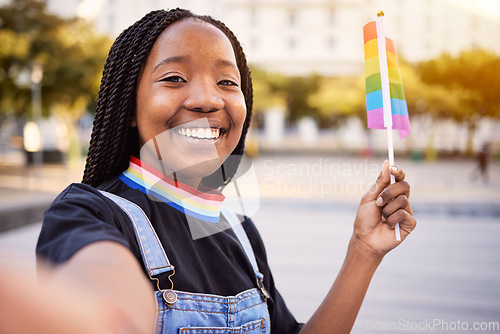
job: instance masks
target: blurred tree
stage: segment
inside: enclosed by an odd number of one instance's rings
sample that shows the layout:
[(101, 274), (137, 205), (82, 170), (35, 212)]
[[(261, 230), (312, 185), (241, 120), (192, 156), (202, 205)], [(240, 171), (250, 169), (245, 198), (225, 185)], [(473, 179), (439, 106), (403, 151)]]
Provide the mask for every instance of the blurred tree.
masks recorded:
[[(500, 57), (490, 52), (482, 50), (463, 51), (456, 58), (446, 54), (438, 58), (417, 64), (416, 69), (423, 82), (431, 85), (433, 91), (429, 95), (433, 97), (426, 105), (436, 110), (435, 115), (439, 117), (453, 118), (458, 122), (464, 123), (468, 129), (468, 152), (472, 153), (472, 138), (476, 129), (477, 123), (481, 118), (486, 117), (500, 118), (500, 99), (498, 99), (498, 87), (500, 87)], [(444, 103), (448, 109), (442, 108)]]
[(312, 74), (306, 77), (290, 77), (287, 81), (284, 88), (286, 94), (286, 98), (288, 115), (288, 119), (292, 124), (303, 117), (308, 116), (316, 119), (321, 127), (322, 126), (319, 112), (315, 106), (311, 105), (309, 97), (313, 94), (317, 92), (320, 87), (320, 83), (321, 77), (316, 74)]
[(252, 67), (252, 74), (254, 90), (254, 109), (257, 115), (273, 107), (278, 107), (286, 110), (288, 122), (293, 123), (305, 116), (310, 116), (320, 121), (320, 115), (317, 108), (309, 102), (309, 97), (319, 89), (321, 77), (315, 74), (304, 77), (288, 77), (278, 73), (269, 72), (256, 67)]
[(77, 117), (97, 96), (100, 77), (111, 41), (106, 37), (97, 35), (89, 24), (77, 19), (63, 19), (47, 12), (45, 3), (35, 0), (14, 0), (0, 8), (0, 42), (2, 46), (0, 53), (0, 114), (13, 114), (18, 117), (28, 117), (31, 111), (30, 78), (34, 62), (39, 62), (43, 68), (42, 91), (43, 115), (49, 115), (49, 109), (59, 111)]
[(323, 77), (319, 83), (319, 89), (308, 97), (308, 103), (317, 110), (321, 120), (325, 126), (339, 127), (348, 117), (359, 117), (366, 120), (365, 95), (364, 78), (360, 77)]
[(287, 78), (278, 73), (271, 73), (255, 66), (251, 66), (254, 100), (253, 106), (254, 118), (258, 121), (262, 121), (262, 116), (268, 109), (276, 107), (283, 110), (286, 110), (286, 94), (284, 88), (286, 86)]
[(457, 109), (460, 109), (463, 102), (462, 99), (466, 97), (466, 92), (458, 87), (452, 88), (448, 88), (442, 85), (425, 82), (421, 75), (417, 74), (416, 66), (405, 63), (399, 65), (403, 82), (405, 95), (410, 115), (410, 117), (422, 114), (430, 114), (434, 119), (453, 118)]

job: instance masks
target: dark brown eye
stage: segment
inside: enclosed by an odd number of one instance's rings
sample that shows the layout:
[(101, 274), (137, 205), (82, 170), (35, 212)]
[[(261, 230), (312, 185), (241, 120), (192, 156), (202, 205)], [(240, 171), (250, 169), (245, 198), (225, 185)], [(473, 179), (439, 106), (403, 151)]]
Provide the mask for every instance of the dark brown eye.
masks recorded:
[(238, 84), (233, 81), (229, 80), (222, 80), (218, 82), (219, 85), (228, 86), (238, 86)]
[(179, 76), (169, 76), (167, 77), (162, 79), (159, 81), (170, 82), (177, 82), (175, 83), (181, 82), (186, 83), (187, 81), (181, 77)]

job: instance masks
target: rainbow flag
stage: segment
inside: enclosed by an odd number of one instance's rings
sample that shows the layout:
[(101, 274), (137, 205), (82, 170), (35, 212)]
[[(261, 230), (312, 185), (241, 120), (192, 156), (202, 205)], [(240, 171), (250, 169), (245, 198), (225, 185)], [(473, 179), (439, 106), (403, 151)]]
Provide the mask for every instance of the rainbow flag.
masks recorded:
[[(377, 129), (385, 129), (383, 107), (383, 99), (379, 58), (377, 33), (376, 22), (372, 21), (365, 25), (363, 29), (364, 39), (365, 69), (366, 94), (367, 116), (368, 128)], [(396, 54), (393, 41), (386, 37), (387, 64), (390, 90), (390, 95), (392, 118), (392, 129), (399, 129), (400, 138), (403, 138), (411, 132), (407, 105), (405, 97)]]

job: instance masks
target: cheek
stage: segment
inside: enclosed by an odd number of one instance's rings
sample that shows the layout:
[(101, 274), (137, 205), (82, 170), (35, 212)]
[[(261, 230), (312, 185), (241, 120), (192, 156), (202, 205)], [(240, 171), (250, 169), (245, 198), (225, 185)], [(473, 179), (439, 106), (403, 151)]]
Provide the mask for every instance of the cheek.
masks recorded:
[(149, 128), (156, 129), (161, 128), (162, 130), (168, 120), (174, 113), (171, 107), (175, 104), (175, 97), (170, 94), (166, 94), (160, 90), (154, 91), (148, 93), (138, 96), (136, 106), (137, 106), (136, 113), (137, 122), (143, 127), (147, 126)]
[(238, 107), (233, 116), (233, 120), (236, 128), (238, 128), (240, 133), (242, 132), (244, 123), (247, 115), (247, 111), (245, 101), (243, 96), (238, 102)]
[(136, 109), (136, 116), (135, 114), (136, 125), (138, 130), (141, 144), (143, 144), (147, 142), (160, 133), (164, 130), (165, 118), (162, 108), (159, 108), (159, 104), (155, 103), (155, 98), (152, 97), (148, 99), (143, 97), (143, 98), (137, 100)]

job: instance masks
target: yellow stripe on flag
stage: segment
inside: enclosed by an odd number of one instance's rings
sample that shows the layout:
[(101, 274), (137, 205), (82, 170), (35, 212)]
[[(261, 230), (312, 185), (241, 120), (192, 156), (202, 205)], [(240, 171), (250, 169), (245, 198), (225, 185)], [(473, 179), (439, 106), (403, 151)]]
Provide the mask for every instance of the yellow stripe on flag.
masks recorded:
[(368, 77), (373, 74), (379, 73), (380, 71), (379, 57), (377, 55), (376, 57), (372, 57), (369, 59), (365, 61), (365, 77)]
[(373, 57), (379, 56), (378, 55), (378, 48), (377, 39), (371, 39), (373, 40), (369, 40), (364, 46), (365, 54), (365, 61)]
[(398, 84), (402, 84), (402, 82), (399, 69), (394, 67), (389, 67), (388, 70), (389, 82), (391, 83)]

